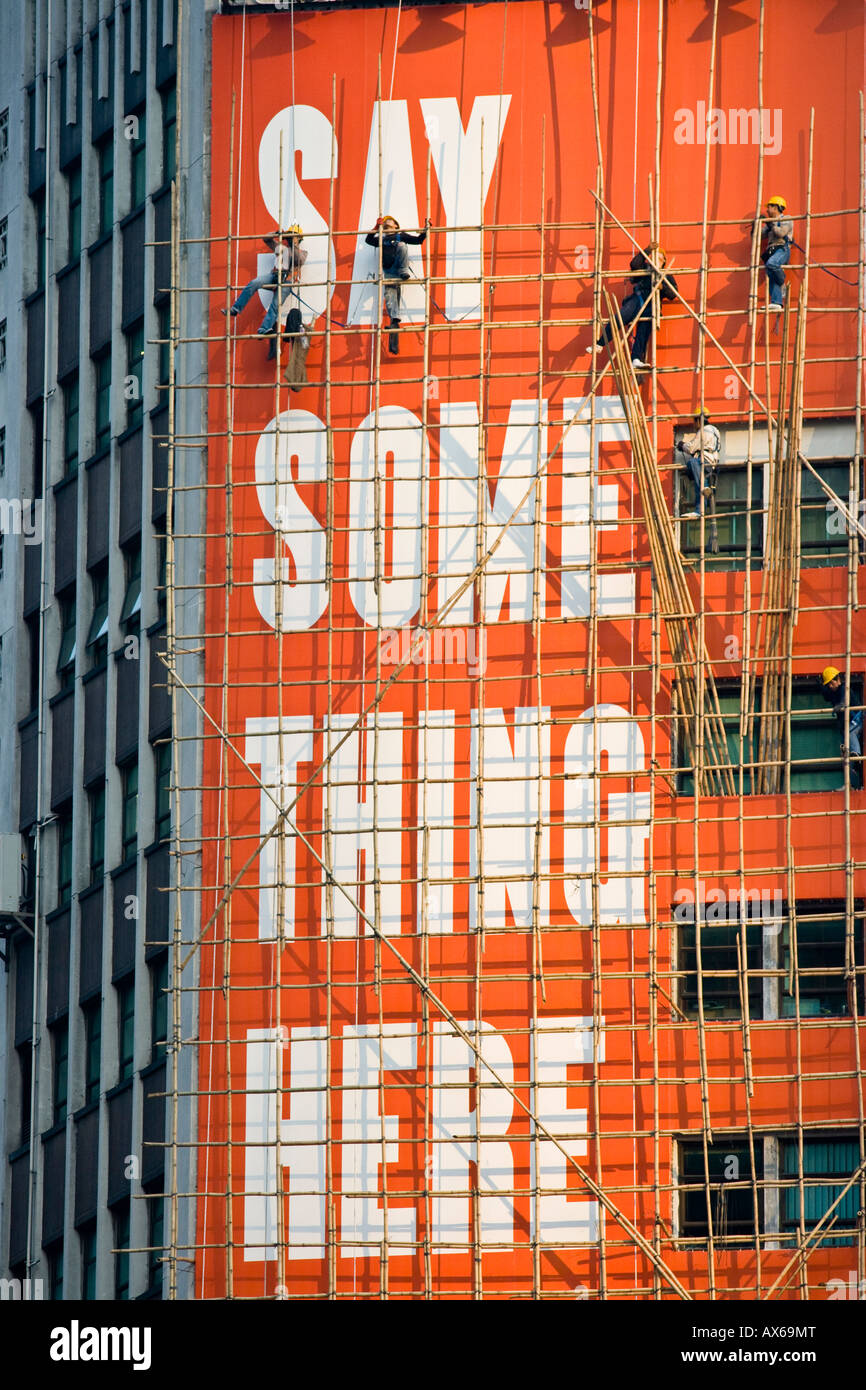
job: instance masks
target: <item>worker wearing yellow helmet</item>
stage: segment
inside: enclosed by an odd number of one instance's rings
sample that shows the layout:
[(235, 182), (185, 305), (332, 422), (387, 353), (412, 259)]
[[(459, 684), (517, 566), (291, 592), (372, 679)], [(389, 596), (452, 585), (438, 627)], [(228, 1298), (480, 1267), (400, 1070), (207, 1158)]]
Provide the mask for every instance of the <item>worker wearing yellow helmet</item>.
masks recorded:
[(864, 712), (862, 708), (851, 709), (844, 680), (840, 672), (835, 666), (829, 665), (822, 672), (820, 678), (821, 687), (824, 698), (831, 705), (842, 736), (843, 755), (845, 751), (845, 736), (847, 727), (847, 755), (853, 761), (850, 765), (850, 784), (852, 789), (860, 789), (862, 785), (862, 736)]
[(793, 220), (785, 215), (787, 207), (786, 199), (780, 195), (774, 195), (768, 199), (762, 235), (766, 238), (762, 258), (766, 271), (769, 290), (769, 311), (782, 313), (784, 290), (786, 279), (783, 267), (790, 260), (790, 248), (793, 237)]
[[(278, 314), (290, 294), (297, 300), (297, 294), (293, 287), (293, 276), (300, 270), (307, 258), (307, 252), (299, 246), (303, 238), (302, 228), (296, 223), (284, 231), (277, 230), (261, 239), (274, 256), (273, 264), (263, 274), (255, 276), (246, 284), (229, 309), (221, 311), (231, 317), (237, 317), (257, 290), (273, 290), (270, 301), (257, 333), (264, 336), (274, 334)], [(300, 332), (302, 319), (298, 302), (290, 311), (287, 326), (289, 332)], [(276, 353), (275, 335), (271, 340), (268, 357), (273, 358)]]

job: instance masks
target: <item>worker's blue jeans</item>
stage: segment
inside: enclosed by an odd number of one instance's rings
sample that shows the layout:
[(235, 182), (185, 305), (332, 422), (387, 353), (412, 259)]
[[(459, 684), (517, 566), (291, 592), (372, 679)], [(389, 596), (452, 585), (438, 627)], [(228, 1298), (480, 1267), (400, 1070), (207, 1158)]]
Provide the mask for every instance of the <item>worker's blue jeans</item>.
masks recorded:
[[(864, 715), (864, 710), (857, 710), (851, 714), (849, 726), (849, 750), (851, 758), (860, 758), (862, 753), (862, 735)], [(851, 767), (850, 778), (852, 788), (859, 789), (862, 785), (862, 764)]]
[(790, 258), (790, 247), (787, 243), (784, 247), (778, 247), (767, 255), (764, 262), (768, 278), (771, 304), (782, 306), (783, 302), (783, 290), (786, 278), (782, 267), (788, 263)]
[[(639, 359), (644, 361), (652, 328), (652, 314), (649, 306), (637, 324), (631, 354), (632, 360)], [(641, 290), (635, 287), (622, 303), (620, 313), (623, 324), (626, 328), (637, 318), (647, 298)], [(598, 343), (599, 346), (604, 346), (610, 342), (613, 335), (612, 327), (609, 323), (603, 331)]]
[[(262, 289), (270, 289), (274, 291), (268, 308), (257, 332), (261, 334), (269, 333), (273, 329), (277, 313), (277, 284), (272, 270), (264, 275), (255, 277), (249, 281), (233, 303), (232, 308), (235, 313), (240, 313), (255, 293)], [(283, 285), (282, 302), (287, 297), (291, 289), (291, 285), (287, 282)]]
[(703, 463), (700, 457), (690, 453), (683, 449), (679, 451), (693, 483), (695, 493), (694, 508), (699, 514), (703, 511)]

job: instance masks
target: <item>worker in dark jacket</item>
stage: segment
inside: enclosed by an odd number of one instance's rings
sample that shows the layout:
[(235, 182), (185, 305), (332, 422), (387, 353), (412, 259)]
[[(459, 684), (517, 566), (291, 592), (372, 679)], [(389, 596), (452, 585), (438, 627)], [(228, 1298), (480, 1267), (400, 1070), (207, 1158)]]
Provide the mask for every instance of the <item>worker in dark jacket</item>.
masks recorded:
[(381, 261), (384, 283), (384, 305), (389, 317), (389, 351), (393, 354), (398, 354), (402, 282), (410, 278), (407, 245), (421, 245), (425, 240), (430, 222), (428, 218), (423, 230), (416, 234), (403, 232), (395, 218), (388, 216), (378, 218), (374, 230), (366, 235), (366, 244), (378, 249), (381, 244)]
[(762, 235), (766, 239), (762, 255), (769, 287), (769, 309), (780, 313), (783, 308), (783, 295), (786, 278), (783, 267), (790, 260), (790, 248), (793, 238), (793, 220), (784, 215), (787, 205), (783, 197), (776, 195), (767, 202), (767, 217), (763, 225)]
[[(839, 670), (831, 665), (823, 670), (820, 678), (823, 696), (831, 705), (838, 724), (844, 745), (847, 717), (848, 723), (848, 745), (850, 758), (860, 760), (862, 752), (862, 734), (864, 713), (862, 709), (851, 710), (845, 685)], [(857, 765), (851, 767), (850, 782), (852, 789), (860, 789), (862, 785), (862, 765), (858, 761)]]
[[(654, 285), (658, 287), (661, 301), (672, 301), (676, 298), (677, 284), (675, 276), (661, 274), (666, 264), (666, 253), (657, 243), (653, 243), (633, 257), (630, 263), (630, 275), (631, 290), (622, 303), (620, 313), (625, 328), (640, 316), (635, 332), (630, 356), (635, 367), (647, 367), (646, 357), (649, 340), (652, 332), (652, 309), (649, 303)], [(598, 346), (605, 346), (612, 339), (612, 327), (607, 324), (598, 340)], [(593, 352), (591, 346), (585, 350), (589, 353)]]

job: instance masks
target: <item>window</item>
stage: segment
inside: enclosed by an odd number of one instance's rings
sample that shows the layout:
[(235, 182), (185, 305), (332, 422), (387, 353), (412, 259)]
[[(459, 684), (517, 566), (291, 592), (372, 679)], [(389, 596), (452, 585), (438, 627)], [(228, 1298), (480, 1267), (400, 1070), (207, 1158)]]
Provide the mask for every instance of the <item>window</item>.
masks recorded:
[(127, 428), (140, 422), (142, 413), (144, 338), (143, 324), (139, 324), (126, 335), (126, 379), (124, 383), (124, 395), (127, 402)]
[(53, 1301), (63, 1301), (64, 1268), (63, 1245), (59, 1243), (46, 1252), (48, 1260), (48, 1276), (49, 1298)]
[[(796, 1140), (783, 1140), (781, 1144), (781, 1176), (791, 1184), (782, 1189), (781, 1222), (782, 1230), (796, 1234), (801, 1228), (808, 1232), (819, 1222), (836, 1199), (860, 1163), (859, 1146), (855, 1135), (829, 1138), (809, 1137), (803, 1139), (803, 1190), (801, 1203), (799, 1160), (799, 1148)], [(811, 1248), (851, 1245), (856, 1243), (858, 1199), (858, 1185), (854, 1184), (835, 1209), (832, 1235), (819, 1237)], [(847, 1229), (848, 1235), (839, 1234)]]
[[(848, 527), (838, 510), (828, 503), (828, 499), (816, 477), (803, 466), (801, 473), (800, 538), (801, 568), (846, 566), (848, 562)], [(841, 499), (848, 499), (850, 470), (848, 461), (834, 462), (814, 461), (813, 467)], [(857, 505), (855, 500), (851, 509), (856, 515)]]
[(29, 1040), (16, 1049), (18, 1057), (19, 1077), (19, 1133), (21, 1146), (29, 1143), (31, 1132), (32, 1063), (32, 1047)]
[(95, 451), (99, 452), (108, 448), (111, 438), (111, 365), (110, 352), (107, 352), (95, 359)]
[(25, 619), (28, 637), (29, 655), (29, 692), (28, 714), (38, 707), (39, 693), (40, 653), (40, 615), (36, 613)]
[(108, 567), (106, 563), (93, 570), (91, 577), (93, 596), (93, 611), (86, 645), (90, 660), (91, 669), (101, 666), (106, 661), (108, 642)]
[(138, 208), (145, 200), (147, 192), (146, 157), (146, 119), (144, 110), (132, 118), (127, 116), (127, 120), (134, 119), (138, 132), (136, 138), (130, 140), (130, 209)]
[(157, 604), (160, 615), (164, 617), (166, 606), (167, 545), (167, 539), (164, 530), (157, 530), (155, 525), (156, 555), (156, 568)]
[(88, 792), (90, 837), (89, 850), (90, 883), (94, 884), (102, 878), (104, 870), (105, 822), (105, 784)]
[(9, 141), (9, 109), (6, 108), (0, 112), (0, 162), (2, 162), (8, 157)]
[[(60, 600), (61, 635), (57, 666), (57, 673), (60, 679), (61, 689), (69, 689), (74, 681), (76, 650), (76, 602), (74, 592)], [(37, 646), (36, 662), (38, 679), (38, 644)]]
[(79, 406), (79, 378), (77, 372), (62, 385), (64, 420), (64, 470), (66, 477), (77, 473), (79, 459), (78, 446)]
[[(170, 376), (170, 354), (171, 350), (170, 335), (170, 302), (166, 301), (159, 306), (157, 310), (159, 348), (158, 353), (158, 386), (164, 389), (168, 388)], [(160, 403), (165, 399), (160, 394)]]
[(68, 211), (68, 258), (71, 262), (80, 255), (82, 243), (82, 172), (80, 162), (71, 167), (67, 175)]
[(7, 263), (8, 249), (8, 221), (5, 217), (0, 220), (0, 269), (5, 268)]
[(97, 1277), (97, 1242), (96, 1223), (92, 1222), (81, 1228), (79, 1233), (81, 1262), (81, 1299), (91, 1301), (96, 1299)]
[[(679, 1144), (680, 1234), (687, 1239), (708, 1240), (711, 1220), (714, 1242), (736, 1244), (738, 1240), (753, 1238), (756, 1227), (752, 1158), (748, 1141), (742, 1136), (732, 1136), (708, 1146), (706, 1170), (702, 1140), (682, 1140)], [(755, 1176), (759, 1184), (763, 1176), (763, 1148), (760, 1140), (755, 1140)], [(758, 1229), (762, 1229), (764, 1193), (758, 1187)], [(707, 1185), (709, 1189), (709, 1204), (707, 1200)]]
[(141, 595), (141, 538), (125, 552), (126, 586), (123, 604), (120, 617), (120, 623), (126, 635), (138, 632), (140, 625)]
[[(711, 531), (708, 518), (704, 525), (705, 565), (706, 570), (741, 570), (745, 568), (748, 544), (750, 561), (754, 566), (760, 563), (762, 544), (763, 466), (753, 464), (752, 471), (751, 507), (748, 506), (748, 468), (722, 464), (719, 469), (715, 497), (715, 506), (719, 553), (713, 554), (710, 549)], [(699, 563), (701, 550), (701, 521), (681, 521), (681, 551), (687, 560)], [(680, 515), (692, 506), (692, 482), (682, 469), (677, 475), (678, 507)]]
[(162, 1261), (164, 1249), (164, 1197), (160, 1194), (148, 1195), (147, 1202), (148, 1224), (148, 1287), (151, 1291), (162, 1287)]
[(97, 1000), (85, 1006), (84, 1010), (85, 1022), (85, 1103), (90, 1104), (99, 1098), (101, 1082), (101, 1002)]
[(163, 182), (168, 183), (176, 176), (176, 127), (177, 119), (176, 96), (176, 88), (173, 84), (162, 92), (163, 152)]
[(4, 425), (0, 429), (0, 477), (5, 476), (6, 452), (6, 430)]
[(36, 237), (35, 248), (37, 273), (36, 278), (36, 285), (37, 289), (44, 287), (46, 266), (46, 209), (44, 192), (34, 195), (33, 200), (36, 221)]
[(7, 322), (5, 318), (0, 321), (0, 371), (5, 370), (6, 360), (6, 338)]
[(58, 813), (57, 823), (58, 827), (58, 906), (62, 906), (70, 902), (71, 896), (72, 874), (72, 814), (70, 809)]
[(152, 1059), (156, 1060), (164, 1055), (167, 1041), (168, 997), (168, 954), (164, 953), (150, 964), (152, 997), (151, 1002), (151, 1017)]
[(68, 1020), (64, 1020), (53, 1027), (51, 1031), (52, 1042), (53, 1100), (53, 1122), (56, 1126), (67, 1119), (68, 1096), (68, 1043), (69, 1039)]
[(40, 402), (29, 410), (31, 429), (32, 467), (32, 487), (34, 499), (41, 499), (43, 495), (43, 464), (44, 442), (43, 434), (44, 416), (41, 399)]
[(130, 1205), (126, 1201), (114, 1213), (114, 1243), (115, 1249), (114, 1294), (115, 1300), (125, 1300), (129, 1299), (130, 1245)]
[(101, 236), (112, 230), (114, 215), (114, 159), (113, 136), (110, 136), (97, 147), (99, 188), (99, 235)]
[(171, 775), (171, 745), (167, 742), (158, 745), (154, 750), (156, 779), (155, 794), (156, 809), (155, 816), (155, 840), (159, 842), (169, 839), (171, 824), (171, 801), (170, 797)]
[(135, 855), (137, 846), (137, 809), (138, 787), (138, 762), (134, 761), (122, 768), (122, 860), (126, 861)]
[(134, 1055), (134, 977), (130, 978), (117, 985), (119, 1060), (119, 1081), (126, 1080), (133, 1075)]
[[(684, 903), (674, 908), (674, 920), (678, 923), (677, 946), (678, 1004), (688, 1018), (698, 1018), (698, 943), (700, 947), (700, 978), (704, 1015), (708, 1021), (741, 1018), (740, 953), (745, 929), (748, 1002), (750, 1019), (794, 1018), (798, 996), (801, 1018), (844, 1017), (853, 1014), (855, 982), (846, 975), (846, 908), (842, 901), (801, 900), (796, 903), (796, 955), (792, 950), (793, 931), (790, 913), (779, 892), (759, 894), (753, 889), (742, 904), (737, 893), (721, 894), (722, 901), (701, 903), (699, 944), (696, 937), (693, 905)], [(864, 1013), (864, 977), (866, 926), (861, 903), (857, 903), (853, 924), (853, 962), (855, 969), (858, 1017)]]
[[(733, 767), (734, 783), (738, 786), (740, 762), (740, 685), (716, 681), (716, 685), (722, 718), (727, 740), (729, 764)], [(673, 745), (677, 775), (677, 790), (681, 795), (694, 795), (694, 777), (686, 731), (690, 724), (685, 717), (676, 713)], [(743, 782), (744, 793), (752, 792), (752, 772), (749, 765), (755, 760), (753, 755), (743, 758), (744, 771)], [(674, 708), (678, 711), (678, 691), (674, 690)], [(753, 742), (756, 732), (753, 727)], [(756, 704), (760, 703), (756, 694)], [(704, 707), (708, 709), (708, 699)]]

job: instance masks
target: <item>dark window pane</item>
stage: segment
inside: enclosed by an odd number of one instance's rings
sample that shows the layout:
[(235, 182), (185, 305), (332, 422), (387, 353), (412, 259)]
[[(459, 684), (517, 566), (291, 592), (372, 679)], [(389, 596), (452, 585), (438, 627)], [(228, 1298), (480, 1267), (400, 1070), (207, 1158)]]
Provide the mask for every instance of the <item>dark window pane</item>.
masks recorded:
[(163, 140), (163, 182), (168, 182), (175, 177), (176, 171), (176, 87), (173, 85), (164, 91), (162, 96)]
[(82, 240), (82, 176), (80, 164), (76, 164), (67, 174), (68, 203), (69, 211), (68, 256), (70, 261), (80, 256)]
[(105, 847), (105, 789), (104, 785), (89, 793), (90, 825), (90, 882), (95, 883), (102, 877), (104, 869)]
[(111, 360), (108, 352), (95, 360), (95, 446), (97, 453), (109, 446), (111, 438)]
[(101, 235), (111, 230), (114, 217), (114, 162), (113, 137), (110, 136), (98, 146), (99, 188), (99, 234)]
[(126, 1080), (132, 1075), (134, 1059), (134, 980), (130, 979), (117, 986), (119, 1046), (119, 1080)]
[(127, 403), (127, 426), (131, 427), (140, 421), (142, 414), (144, 335), (143, 325), (139, 324), (126, 335), (127, 370), (124, 385), (124, 396)]
[[(728, 1140), (708, 1146), (707, 1163), (705, 1170), (703, 1143), (699, 1141), (681, 1141), (679, 1146), (681, 1202), (681, 1230), (684, 1237), (702, 1239), (708, 1238), (711, 1216), (714, 1239), (719, 1242), (731, 1237), (754, 1237), (755, 1227), (754, 1195), (752, 1188), (752, 1163), (748, 1143), (740, 1136), (733, 1136)], [(759, 1181), (763, 1175), (763, 1153), (761, 1141), (755, 1141), (755, 1175)], [(759, 1230), (762, 1223), (762, 1195), (759, 1190)], [(707, 1198), (707, 1174), (709, 1179), (709, 1213)]]
[(52, 1029), (53, 1101), (53, 1123), (58, 1124), (66, 1119), (68, 1100), (68, 1022), (65, 1020)]
[(81, 1229), (80, 1234), (81, 1262), (81, 1296), (83, 1300), (96, 1300), (96, 1223), (91, 1223)]
[(99, 1098), (101, 1083), (101, 1002), (95, 1001), (87, 1006), (84, 1011), (85, 1019), (85, 1102), (90, 1103)]
[(72, 829), (72, 817), (71, 810), (58, 814), (58, 905), (63, 905), (69, 902), (71, 897), (72, 873), (72, 850), (73, 846)]
[(79, 458), (78, 443), (79, 415), (79, 379), (76, 372), (63, 386), (64, 424), (64, 468), (67, 476), (77, 472)]
[(171, 799), (170, 795), (171, 777), (171, 744), (165, 743), (157, 746), (155, 750), (156, 776), (156, 801), (155, 840), (162, 841), (169, 837), (171, 825)]
[(168, 955), (163, 955), (156, 961), (151, 963), (152, 1003), (152, 1052), (154, 1060), (164, 1054), (167, 1041), (168, 998), (167, 990), (168, 984)]
[(125, 1300), (129, 1298), (129, 1282), (130, 1210), (127, 1202), (114, 1213), (115, 1276), (114, 1285), (114, 1295), (116, 1300)]

